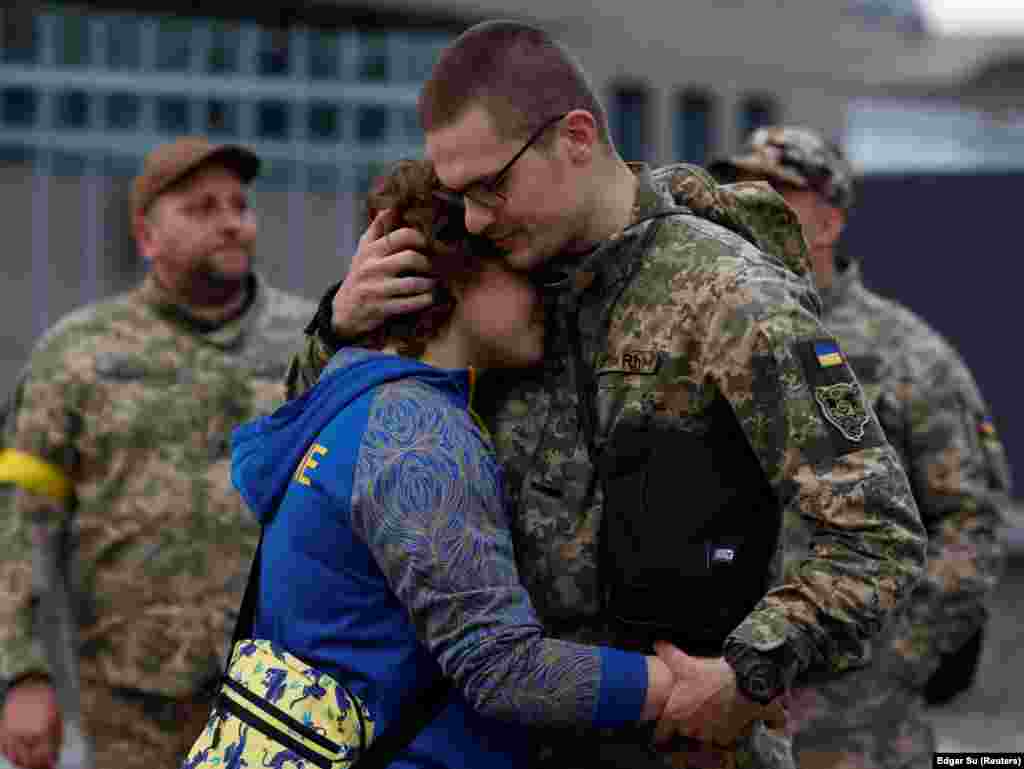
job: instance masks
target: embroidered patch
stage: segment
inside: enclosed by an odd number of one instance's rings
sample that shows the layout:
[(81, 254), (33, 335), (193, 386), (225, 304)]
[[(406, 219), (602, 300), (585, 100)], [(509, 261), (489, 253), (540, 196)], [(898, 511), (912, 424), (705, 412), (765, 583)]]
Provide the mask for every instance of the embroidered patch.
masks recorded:
[(995, 439), (997, 435), (995, 427), (992, 421), (991, 417), (986, 416), (978, 423), (978, 431), (981, 436), (985, 438)]
[(828, 368), (834, 366), (840, 365), (844, 362), (842, 354), (837, 344), (829, 341), (815, 343), (814, 348), (818, 363), (823, 368)]
[(625, 350), (617, 355), (608, 355), (601, 366), (603, 374), (612, 371), (619, 371), (630, 374), (653, 374), (657, 372), (662, 357), (657, 350), (637, 350)]
[(852, 382), (842, 382), (834, 384), (814, 387), (815, 398), (827, 420), (836, 427), (847, 440), (859, 443), (864, 438), (866, 425), (871, 419), (864, 409), (859, 386)]

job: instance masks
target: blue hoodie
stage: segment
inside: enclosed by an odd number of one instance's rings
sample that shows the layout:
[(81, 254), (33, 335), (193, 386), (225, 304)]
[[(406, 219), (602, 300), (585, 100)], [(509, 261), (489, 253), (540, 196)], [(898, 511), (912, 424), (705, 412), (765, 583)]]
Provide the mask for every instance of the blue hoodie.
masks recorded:
[(367, 704), (379, 735), (393, 722), (403, 702), (419, 694), (442, 670), (456, 685), (451, 702), (393, 765), (405, 767), (513, 767), (529, 760), (529, 725), (567, 725), (615, 728), (637, 722), (646, 694), (646, 665), (643, 655), (546, 639), (516, 571), (500, 466), (470, 408), (471, 372), (443, 370), (406, 358), (351, 348), (338, 352), (316, 387), (271, 415), (237, 428), (233, 436), (232, 481), (266, 528), (254, 635), (274, 642), (348, 686)]

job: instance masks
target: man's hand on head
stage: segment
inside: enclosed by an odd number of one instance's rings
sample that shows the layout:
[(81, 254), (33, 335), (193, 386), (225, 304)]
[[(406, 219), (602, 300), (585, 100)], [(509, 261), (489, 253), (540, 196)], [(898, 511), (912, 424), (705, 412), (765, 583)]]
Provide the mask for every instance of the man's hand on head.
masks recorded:
[(332, 305), (332, 327), (340, 339), (351, 340), (376, 328), (392, 317), (425, 309), (433, 303), (433, 291), (436, 281), (428, 276), (431, 263), (421, 251), (426, 245), (423, 235), (415, 229), (406, 227), (394, 230), (395, 216), (393, 210), (384, 210), (377, 215), (360, 239), (348, 273), (335, 294)]

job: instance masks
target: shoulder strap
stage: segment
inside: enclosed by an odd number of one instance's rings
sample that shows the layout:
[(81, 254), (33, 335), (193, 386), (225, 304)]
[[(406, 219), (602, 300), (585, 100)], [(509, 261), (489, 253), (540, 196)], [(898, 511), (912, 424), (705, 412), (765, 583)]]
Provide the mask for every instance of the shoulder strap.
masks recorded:
[(239, 642), (247, 638), (251, 638), (253, 633), (256, 603), (259, 591), (259, 577), (265, 530), (261, 525), (259, 539), (251, 566), (232, 637), (228, 647), (225, 663), (223, 667), (224, 675), (229, 668), (234, 648)]
[[(403, 703), (396, 719), (387, 730), (376, 737), (371, 744), (349, 769), (385, 769), (394, 759), (397, 754), (408, 746), (418, 733), (434, 720), (449, 700), (452, 687), (450, 680), (441, 674), (426, 687)], [(259, 578), (265, 529), (261, 527), (260, 537), (256, 550), (224, 667), (225, 676), (235, 645), (240, 641), (253, 636), (255, 611), (259, 590)]]

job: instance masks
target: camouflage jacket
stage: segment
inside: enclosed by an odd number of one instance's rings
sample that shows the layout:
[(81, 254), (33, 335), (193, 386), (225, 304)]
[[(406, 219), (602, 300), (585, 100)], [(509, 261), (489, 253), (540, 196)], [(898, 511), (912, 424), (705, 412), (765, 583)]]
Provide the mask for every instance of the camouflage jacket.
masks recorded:
[[(618, 427), (630, 423), (692, 437), (716, 430), (709, 406), (721, 395), (731, 407), (733, 424), (738, 422), (776, 499), (772, 508), (794, 503), (816, 532), (794, 579), (773, 589), (731, 635), (732, 660), (771, 653), (786, 684), (811, 664), (845, 668), (919, 578), (923, 562), (923, 532), (906, 478), (895, 455), (856, 390), (855, 379), (843, 361), (829, 374), (848, 383), (846, 405), (861, 417), (856, 426), (864, 434), (851, 442), (833, 422), (843, 405), (831, 412), (817, 401), (815, 390), (825, 380), (806, 358), (816, 343), (835, 343), (818, 321), (819, 302), (807, 277), (801, 237), (792, 235), (793, 215), (773, 193), (750, 195), (764, 186), (742, 188), (731, 197), (711, 195), (711, 177), (689, 166), (655, 172), (639, 167), (634, 223), (605, 243), (582, 292), (581, 329), (585, 353), (597, 377), (598, 434), (613, 441)], [(497, 449), (507, 471), (520, 575), (550, 633), (577, 640), (606, 641), (597, 565), (602, 495), (577, 416), (577, 398), (564, 327), (554, 326), (548, 336), (544, 368), (520, 374), (493, 372), (480, 380), (477, 409), (492, 426)], [(313, 382), (332, 351), (314, 335), (288, 372), (292, 396)], [(778, 208), (763, 252), (716, 220), (754, 239), (749, 230), (766, 217), (747, 218), (735, 208), (747, 195), (754, 204)], [(655, 241), (642, 248), (651, 222), (639, 222), (685, 198), (688, 187), (698, 215), (680, 214), (662, 219)], [(676, 471), (680, 515), (686, 515), (686, 466)], [(782, 260), (785, 252), (794, 257), (790, 266), (805, 273), (797, 276)], [(686, 600), (680, 597), (679, 613), (686, 616)]]
[[(985, 621), (985, 600), (997, 582), (1005, 555), (997, 532), (1009, 503), (1010, 480), (1006, 457), (976, 383), (957, 352), (937, 333), (909, 310), (870, 291), (863, 285), (858, 263), (837, 274), (833, 286), (822, 294), (825, 312), (822, 320), (841, 342), (844, 352), (862, 384), (888, 438), (903, 460), (928, 537), (928, 569), (907, 605), (875, 645), (876, 663), (920, 686), (939, 664), (940, 654), (955, 651)], [(791, 511), (792, 545), (800, 544), (798, 515)], [(799, 549), (786, 560), (799, 560)]]
[(62, 527), (64, 514), (73, 516), (75, 592), (79, 597), (82, 677), (171, 697), (188, 696), (218, 673), (255, 546), (259, 528), (230, 483), (229, 431), (239, 423), (272, 411), (283, 399), (282, 379), (294, 341), (316, 305), (272, 288), (257, 277), (252, 302), (240, 317), (212, 331), (191, 319), (149, 277), (134, 291), (77, 311), (62, 319), (37, 345), (15, 391), (4, 446), (42, 460), (72, 483), (72, 503), (57, 511), (51, 498), (17, 489), (2, 522), (0, 570), (0, 678), (49, 670), (33, 627), (29, 533), (33, 526)]

